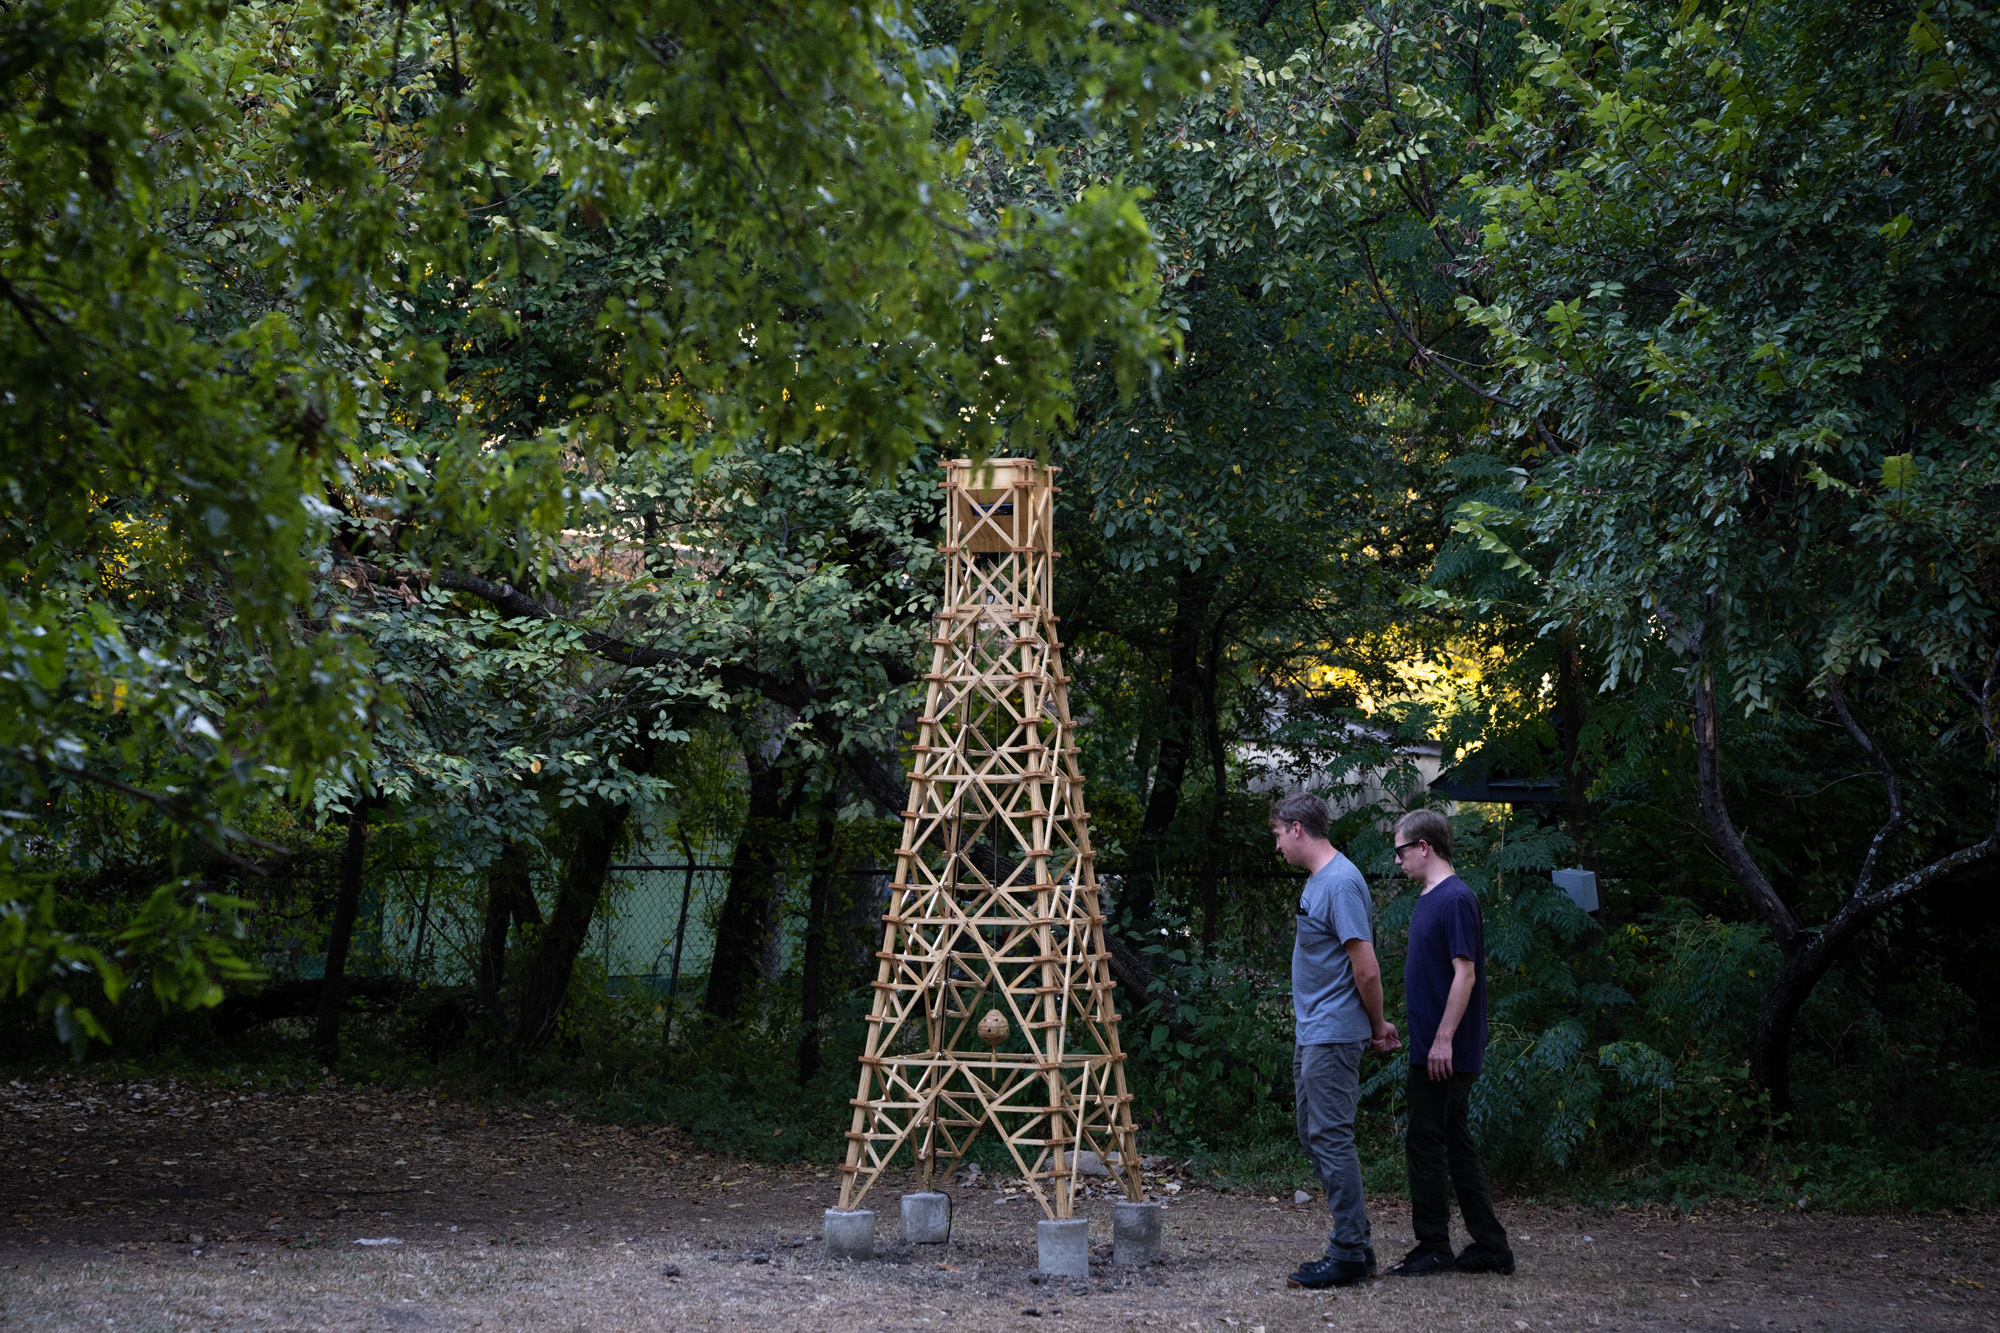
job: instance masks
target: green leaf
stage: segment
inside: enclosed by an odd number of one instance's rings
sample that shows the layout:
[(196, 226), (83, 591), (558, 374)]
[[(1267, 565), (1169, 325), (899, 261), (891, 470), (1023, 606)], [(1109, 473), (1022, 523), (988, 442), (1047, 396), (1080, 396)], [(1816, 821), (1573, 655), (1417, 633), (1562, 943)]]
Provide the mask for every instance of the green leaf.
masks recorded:
[(1899, 490), (1912, 488), (1919, 484), (1921, 477), (1917, 464), (1912, 455), (1905, 453), (1884, 458), (1880, 471), (1881, 482), (1886, 488)]
[(1944, 50), (1944, 38), (1928, 12), (1920, 12), (1909, 28), (1907, 40), (1910, 47), (1922, 56)]

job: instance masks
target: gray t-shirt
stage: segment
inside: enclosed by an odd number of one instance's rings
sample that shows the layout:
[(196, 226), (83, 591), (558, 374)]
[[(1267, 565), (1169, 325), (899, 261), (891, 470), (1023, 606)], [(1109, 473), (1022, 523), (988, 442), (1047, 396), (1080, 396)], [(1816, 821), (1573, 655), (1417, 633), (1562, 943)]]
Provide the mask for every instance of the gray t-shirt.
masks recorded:
[(1345, 942), (1356, 939), (1372, 941), (1372, 900), (1363, 876), (1349, 859), (1339, 852), (1304, 884), (1298, 907), (1292, 970), (1297, 1045), (1365, 1041), (1372, 1036), (1371, 1024), (1357, 990)]

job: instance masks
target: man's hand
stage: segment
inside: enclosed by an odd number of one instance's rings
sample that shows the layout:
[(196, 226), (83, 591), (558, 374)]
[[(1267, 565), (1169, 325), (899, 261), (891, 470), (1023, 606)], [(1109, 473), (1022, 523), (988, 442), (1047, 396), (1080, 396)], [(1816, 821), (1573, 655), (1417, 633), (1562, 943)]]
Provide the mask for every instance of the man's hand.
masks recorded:
[(1396, 1025), (1385, 1020), (1380, 1025), (1373, 1035), (1369, 1043), (1370, 1049), (1379, 1053), (1387, 1053), (1402, 1049)]
[(1429, 1076), (1433, 1081), (1449, 1080), (1453, 1073), (1453, 1051), (1451, 1034), (1440, 1033), (1429, 1049), (1427, 1060)]

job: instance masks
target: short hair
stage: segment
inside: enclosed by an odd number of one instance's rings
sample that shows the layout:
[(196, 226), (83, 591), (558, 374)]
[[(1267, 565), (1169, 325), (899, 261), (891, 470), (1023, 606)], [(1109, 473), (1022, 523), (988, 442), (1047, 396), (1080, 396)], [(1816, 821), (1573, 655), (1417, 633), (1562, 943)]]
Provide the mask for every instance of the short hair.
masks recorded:
[(1405, 813), (1394, 826), (1396, 842), (1419, 841), (1428, 843), (1436, 854), (1449, 863), (1453, 858), (1453, 835), (1451, 825), (1446, 817), (1435, 809), (1423, 808)]
[(1273, 802), (1270, 808), (1270, 818), (1273, 823), (1287, 825), (1298, 823), (1306, 835), (1321, 841), (1329, 840), (1329, 817), (1325, 802), (1310, 792), (1300, 791), (1283, 797)]

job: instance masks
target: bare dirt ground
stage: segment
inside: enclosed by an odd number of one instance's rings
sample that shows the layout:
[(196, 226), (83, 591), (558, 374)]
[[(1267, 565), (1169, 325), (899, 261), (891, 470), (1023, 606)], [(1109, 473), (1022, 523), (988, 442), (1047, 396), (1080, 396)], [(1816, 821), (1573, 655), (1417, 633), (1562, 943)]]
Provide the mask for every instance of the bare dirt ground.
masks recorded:
[[(1087, 1280), (1037, 1280), (1033, 1205), (1001, 1178), (955, 1188), (954, 1236), (945, 1246), (907, 1247), (896, 1238), (897, 1180), (877, 1189), (877, 1259), (828, 1264), (815, 1238), (837, 1179), (825, 1166), (770, 1167), (711, 1156), (676, 1132), (588, 1125), (533, 1107), (504, 1110), (411, 1094), (346, 1089), (230, 1094), (178, 1084), (62, 1079), (0, 1085), (0, 1327), (8, 1330), (805, 1329), (925, 1331), (1102, 1327), (1264, 1333), (1303, 1329), (2000, 1330), (2000, 1219), (1989, 1217), (1848, 1217), (1726, 1209), (1685, 1218), (1661, 1211), (1502, 1205), (1520, 1263), (1518, 1276), (1380, 1280), (1338, 1293), (1287, 1290), (1283, 1275), (1324, 1244), (1324, 1208), (1211, 1189), (1169, 1173), (1151, 1182), (1166, 1199), (1166, 1260), (1138, 1271), (1109, 1264), (1109, 1199), (1081, 1205), (1106, 1256)], [(1392, 1259), (1410, 1244), (1403, 1200), (1371, 1198), (1378, 1251)]]

